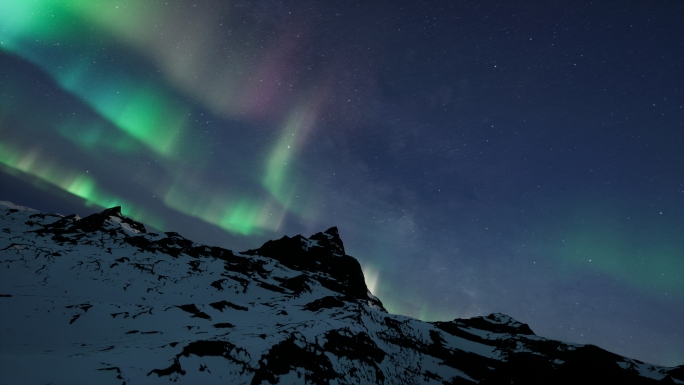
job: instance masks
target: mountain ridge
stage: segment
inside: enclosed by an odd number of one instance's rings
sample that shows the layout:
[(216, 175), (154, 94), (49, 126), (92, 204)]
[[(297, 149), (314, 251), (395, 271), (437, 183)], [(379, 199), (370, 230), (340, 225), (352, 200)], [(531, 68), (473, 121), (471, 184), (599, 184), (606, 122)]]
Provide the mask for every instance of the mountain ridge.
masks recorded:
[(335, 226), (306, 238), (300, 235), (268, 241), (259, 248), (241, 252), (195, 243), (174, 232), (148, 233), (144, 225), (123, 216), (118, 206), (84, 217), (44, 213), (8, 202), (0, 202), (0, 331), (0, 378), (24, 379), (31, 383), (109, 383), (124, 384), (180, 382), (191, 383), (430, 383), (441, 384), (576, 383), (580, 381), (635, 383), (684, 383), (684, 365), (669, 369), (620, 356), (591, 345), (571, 344), (536, 336), (529, 326), (501, 313), (442, 322), (427, 322), (388, 313), (380, 300), (368, 291), (359, 262), (345, 253), (344, 245)]

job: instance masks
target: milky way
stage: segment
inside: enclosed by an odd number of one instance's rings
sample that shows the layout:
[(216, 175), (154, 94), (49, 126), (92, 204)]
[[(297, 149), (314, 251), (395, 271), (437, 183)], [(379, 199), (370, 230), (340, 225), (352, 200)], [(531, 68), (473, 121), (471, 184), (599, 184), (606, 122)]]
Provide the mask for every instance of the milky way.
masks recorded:
[(590, 344), (655, 364), (678, 365), (684, 362), (684, 141), (683, 6), (675, 2), (635, 1), (628, 5), (570, 1), (545, 4), (402, 2), (350, 5), (333, 2), (76, 0), (0, 1), (0, 199), (45, 211), (84, 215), (112, 206), (122, 206), (123, 214), (163, 231), (176, 231), (198, 242), (238, 249), (256, 248), (268, 239), (314, 233), (338, 225), (348, 253), (360, 260), (369, 286), (390, 311), (427, 320), (442, 320), (501, 312), (528, 324), (539, 336)]

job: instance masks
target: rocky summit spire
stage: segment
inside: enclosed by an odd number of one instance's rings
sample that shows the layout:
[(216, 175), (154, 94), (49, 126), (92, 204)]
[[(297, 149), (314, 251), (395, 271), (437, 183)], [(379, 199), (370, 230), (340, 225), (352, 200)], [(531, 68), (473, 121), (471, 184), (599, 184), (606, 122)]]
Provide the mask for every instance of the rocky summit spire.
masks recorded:
[(339, 255), (345, 255), (344, 245), (339, 235), (338, 228), (334, 226), (322, 233), (317, 233), (313, 235), (308, 239), (317, 240), (320, 246), (326, 247), (332, 250), (334, 254)]

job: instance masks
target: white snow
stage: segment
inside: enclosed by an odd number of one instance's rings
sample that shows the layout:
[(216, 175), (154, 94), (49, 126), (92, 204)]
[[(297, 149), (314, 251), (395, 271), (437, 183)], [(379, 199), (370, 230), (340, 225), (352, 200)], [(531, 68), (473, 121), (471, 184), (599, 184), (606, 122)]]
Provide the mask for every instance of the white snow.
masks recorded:
[(8, 201), (0, 201), (0, 206), (3, 206), (8, 209), (13, 209), (21, 211), (34, 212), (38, 212), (38, 210), (36, 210), (22, 206), (13, 203)]
[(132, 228), (129, 224), (125, 222), (120, 218), (116, 216), (110, 216), (108, 220), (116, 223), (119, 224), (121, 228), (130, 233), (135, 234), (140, 234), (141, 232), (137, 230)]
[[(451, 335), (430, 324), (405, 316), (388, 314), (373, 303), (378, 299), (369, 292), (361, 301), (346, 301), (343, 307), (323, 308), (314, 313), (303, 308), (321, 297), (341, 295), (322, 286), (316, 279), (330, 275), (289, 269), (272, 259), (238, 253), (233, 257), (244, 264), (235, 269), (231, 263), (205, 256), (195, 258), (182, 253), (176, 258), (155, 250), (140, 250), (121, 240), (128, 236), (142, 237), (152, 242), (161, 240), (173, 242), (167, 234), (142, 234), (114, 215), (109, 218), (110, 226), (119, 226), (125, 231), (113, 237), (99, 233), (78, 233), (79, 243), (57, 242), (49, 236), (36, 237), (35, 227), (55, 221), (53, 214), (31, 218), (36, 225), (26, 224), (28, 216), (40, 212), (7, 202), (0, 202), (0, 210), (20, 210), (0, 217), (0, 228), (8, 228), (11, 233), (0, 233), (0, 293), (12, 296), (0, 298), (0, 377), (8, 383), (40, 383), (163, 384), (175, 381), (180, 384), (249, 383), (262, 358), (273, 346), (294, 336), (296, 345), (306, 349), (321, 349), (328, 341), (326, 333), (343, 330), (351, 336), (364, 333), (387, 355), (377, 364), (388, 385), (407, 380), (406, 373), (420, 373), (420, 383), (441, 383), (423, 376), (427, 371), (438, 374), (445, 382), (456, 376), (475, 381), (462, 371), (445, 365), (441, 360), (391, 342), (393, 338), (402, 338), (421, 346), (434, 344), (431, 333), (439, 332), (447, 347), (498, 360), (506, 359), (494, 347)], [(327, 356), (343, 383), (374, 382), (376, 377), (375, 368), (368, 363), (327, 352)], [(179, 355), (190, 344), (199, 340), (228, 342), (236, 347), (220, 356)], [(310, 278), (311, 291), (296, 296), (267, 289), (267, 285), (279, 287), (282, 281), (304, 274)], [(629, 364), (643, 376), (656, 379), (664, 378), (663, 368), (629, 360)], [(488, 340), (514, 338), (509, 334), (464, 327), (464, 331)], [(308, 373), (302, 368), (293, 369), (280, 378), (280, 383), (303, 383)], [(176, 373), (160, 377), (151, 370), (170, 368), (179, 354), (178, 362), (185, 375)], [(536, 336), (518, 336), (517, 346), (520, 351), (529, 351), (524, 341), (544, 339)], [(498, 313), (492, 323), (516, 325), (520, 323)], [(221, 310), (215, 308), (222, 300), (247, 310), (239, 310), (227, 305)], [(240, 270), (248, 264), (262, 266), (260, 272)], [(303, 243), (305, 249), (321, 246), (314, 239)], [(386, 322), (396, 322), (401, 333), (387, 326)], [(183, 310), (181, 305), (195, 305)]]

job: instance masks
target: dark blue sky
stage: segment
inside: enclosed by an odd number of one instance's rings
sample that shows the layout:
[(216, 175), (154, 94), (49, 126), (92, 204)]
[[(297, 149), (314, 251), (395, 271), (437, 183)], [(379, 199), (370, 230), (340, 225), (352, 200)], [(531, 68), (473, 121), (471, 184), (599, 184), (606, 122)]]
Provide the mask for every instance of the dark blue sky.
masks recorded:
[(45, 211), (85, 215), (119, 203), (132, 218), (203, 243), (239, 250), (258, 247), (265, 240), (338, 226), (348, 252), (361, 261), (370, 287), (390, 311), (433, 321), (502, 312), (530, 325), (538, 335), (597, 346), (652, 363), (675, 366), (684, 362), (684, 195), (684, 5), (674, 1), (443, 2), (366, 2), (355, 5), (333, 2), (136, 1), (46, 2), (37, 5), (11, 0), (0, 6), (0, 198)]

